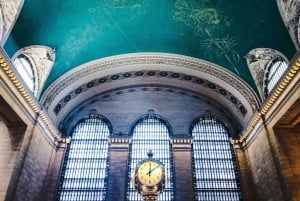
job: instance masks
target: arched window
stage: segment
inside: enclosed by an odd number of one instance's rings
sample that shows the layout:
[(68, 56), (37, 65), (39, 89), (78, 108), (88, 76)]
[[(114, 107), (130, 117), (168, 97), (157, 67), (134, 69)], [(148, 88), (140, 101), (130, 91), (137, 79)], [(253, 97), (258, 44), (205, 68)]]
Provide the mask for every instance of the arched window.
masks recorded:
[(25, 55), (21, 54), (14, 60), (14, 64), (17, 70), (24, 81), (30, 90), (35, 94), (36, 94), (36, 89), (37, 87), (35, 85), (35, 79), (33, 67), (30, 61)]
[(158, 160), (162, 162), (165, 166), (167, 172), (168, 182), (166, 189), (158, 198), (158, 201), (170, 201), (174, 200), (173, 189), (173, 163), (169, 138), (170, 133), (167, 126), (162, 120), (157, 117), (153, 116), (149, 116), (142, 119), (135, 125), (133, 132), (132, 143), (130, 151), (130, 160), (128, 176), (127, 195), (127, 201), (143, 201), (142, 197), (134, 189), (132, 185), (131, 178), (131, 174), (138, 163), (142, 160), (147, 158), (147, 154), (149, 150), (153, 150), (153, 158)]
[(91, 116), (79, 122), (75, 127), (72, 134), (72, 139), (68, 148), (64, 162), (57, 198), (58, 201), (98, 201), (105, 200), (106, 194), (107, 176), (108, 146), (108, 138), (110, 134), (109, 125), (105, 119), (95, 115), (91, 115)]
[(284, 61), (282, 57), (277, 57), (274, 59), (267, 65), (265, 73), (264, 82), (264, 93), (267, 97), (276, 85), (286, 70), (288, 66), (286, 62)]
[(236, 162), (231, 144), (230, 145), (229, 134), (224, 124), (211, 117), (202, 117), (192, 126), (193, 148), (193, 166), (194, 184), (195, 200), (200, 201), (241, 201), (242, 199), (241, 195)]

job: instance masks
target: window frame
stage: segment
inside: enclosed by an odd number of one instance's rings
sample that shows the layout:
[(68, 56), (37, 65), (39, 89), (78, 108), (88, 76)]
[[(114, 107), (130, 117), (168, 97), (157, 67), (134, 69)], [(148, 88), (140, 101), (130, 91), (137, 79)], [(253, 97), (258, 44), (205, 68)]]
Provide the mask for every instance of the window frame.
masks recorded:
[[(56, 198), (57, 201), (61, 201), (60, 195), (63, 191), (63, 187), (66, 174), (68, 163), (70, 159), (70, 153), (73, 147), (76, 156), (76, 148), (74, 148), (75, 144), (71, 144), (76, 140), (73, 135), (78, 127), (79, 138), (78, 136), (77, 142), (85, 140), (85, 143), (78, 145), (83, 147), (88, 146), (87, 141), (93, 141), (97, 140), (102, 142), (99, 146), (95, 143), (90, 145), (94, 147), (89, 151), (86, 149), (78, 149), (80, 153), (79, 154), (85, 153), (89, 160), (95, 161), (92, 163), (88, 160), (86, 158), (74, 157), (74, 163), (78, 167), (85, 164), (89, 166), (82, 169), (86, 169), (90, 168), (96, 170), (101, 169), (105, 169), (104, 172), (96, 171), (98, 172), (88, 172), (86, 171), (89, 176), (90, 181), (91, 179), (90, 177), (92, 173), (94, 176), (93, 180), (95, 180), (93, 184), (95, 184), (93, 189), (87, 190), (96, 196), (98, 192), (102, 198), (101, 200), (106, 201), (107, 182), (109, 167), (109, 149), (109, 138), (112, 134), (112, 127), (110, 122), (104, 116), (92, 114), (81, 119), (74, 125), (72, 130), (69, 136), (73, 138), (68, 146), (64, 157), (62, 163), (62, 169), (60, 174)], [(96, 127), (99, 126), (101, 131), (106, 130), (107, 133), (102, 133), (98, 132), (92, 137), (96, 137), (97, 134), (106, 135), (105, 139), (102, 135), (98, 138), (92, 138), (80, 139), (80, 134), (83, 135), (82, 133), (88, 131), (81, 130), (81, 134), (78, 126), (88, 126), (93, 127), (92, 130), (100, 129)], [(100, 157), (93, 158), (92, 155), (95, 154), (95, 150), (99, 151), (103, 151), (103, 142), (106, 148), (106, 153)], [(99, 188), (98, 190), (96, 186), (98, 185), (96, 181), (98, 178), (104, 182), (100, 183), (104, 186)], [(80, 190), (86, 189), (88, 188), (82, 188), (78, 190), (70, 188), (69, 192), (74, 194)], [(93, 125), (93, 122), (87, 122), (90, 120), (95, 120), (101, 123)], [(104, 174), (104, 177), (96, 177), (95, 174)], [(91, 195), (89, 201), (100, 200), (98, 197), (93, 200)], [(88, 186), (88, 180), (80, 178), (84, 180), (83, 182), (84, 184), (85, 180)], [(81, 199), (76, 197), (73, 199), (77, 201)], [(77, 163), (79, 159), (83, 163)], [(89, 125), (84, 125), (85, 121), (87, 124), (92, 123)], [(73, 175), (79, 173), (75, 171)], [(99, 164), (98, 161), (103, 161)], [(85, 195), (78, 195), (83, 197)], [(71, 199), (65, 198), (69, 201)], [(96, 167), (92, 167), (91, 164), (94, 166)], [(101, 166), (103, 168), (98, 168)], [(79, 167), (78, 170), (82, 168)], [(102, 162), (105, 160), (105, 163)], [(74, 169), (76, 170), (76, 166)]]
[[(33, 63), (28, 56), (22, 53), (18, 55), (17, 55), (13, 61), (13, 63), (20, 76), (31, 92), (36, 96), (37, 96), (38, 91), (37, 72), (35, 67)], [(25, 78), (24, 76), (25, 74)]]
[(283, 57), (279, 56), (277, 56), (268, 62), (265, 68), (264, 81), (264, 88), (263, 86), (264, 92), (264, 96), (267, 97), (274, 89), (287, 70), (288, 68), (288, 63)]
[[(230, 134), (227, 126), (222, 122), (213, 116), (202, 116), (194, 120), (190, 127), (190, 135), (193, 139), (193, 142), (191, 150), (192, 154), (192, 164), (193, 184), (194, 196), (195, 200), (202, 201), (202, 200), (209, 201), (218, 201), (222, 200), (227, 201), (232, 201), (236, 199), (235, 201), (243, 201), (242, 195), (237, 162), (232, 145), (230, 142)], [(202, 136), (202, 138), (196, 138), (194, 130), (197, 125), (204, 120), (212, 121), (222, 127), (223, 131), (218, 131), (214, 133), (222, 133), (227, 135), (225, 139), (217, 138), (219, 139), (213, 139), (212, 133), (207, 133), (210, 131), (215, 131), (218, 129), (207, 126), (205, 129), (204, 127), (206, 136)], [(234, 172), (234, 176), (232, 173), (230, 174), (236, 178), (229, 178), (228, 177), (229, 172), (220, 179), (220, 175), (222, 172), (226, 174), (226, 170), (230, 170)], [(219, 194), (222, 198), (222, 192), (225, 199), (214, 199), (208, 195), (213, 194), (215, 191), (215, 196)], [(197, 175), (201, 175), (203, 177), (203, 181), (207, 179), (207, 182), (200, 183), (201, 178)], [(230, 196), (229, 190), (236, 193), (239, 195), (231, 195), (233, 197), (228, 197)], [(199, 197), (199, 194), (203, 191), (204, 197), (206, 192), (208, 192), (204, 198)], [(233, 187), (233, 183), (225, 182), (231, 179), (232, 180), (234, 179), (235, 187)], [(218, 169), (219, 174), (213, 171)], [(210, 158), (213, 153), (215, 158)], [(223, 154), (224, 158), (218, 158)], [(201, 133), (200, 132), (196, 134), (202, 134), (205, 132)], [(229, 152), (232, 155), (228, 156)], [(231, 185), (232, 188), (227, 188)], [(197, 156), (194, 154), (198, 152)], [(212, 175), (205, 175), (210, 173)], [(206, 138), (210, 135), (209, 139)], [(211, 184), (208, 183), (212, 180)], [(201, 184), (203, 188), (201, 190)], [(209, 187), (210, 184), (213, 187)], [(210, 153), (211, 155), (207, 157)], [(218, 150), (215, 149), (218, 147)], [(218, 162), (222, 161), (222, 163)], [(204, 157), (201, 159), (199, 158)]]

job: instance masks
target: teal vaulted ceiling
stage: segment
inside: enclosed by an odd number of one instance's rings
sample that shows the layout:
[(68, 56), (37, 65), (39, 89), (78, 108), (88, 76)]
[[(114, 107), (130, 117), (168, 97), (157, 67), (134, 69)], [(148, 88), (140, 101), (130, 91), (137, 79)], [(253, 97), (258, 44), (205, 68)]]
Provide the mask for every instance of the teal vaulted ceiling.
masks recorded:
[(11, 57), (19, 48), (31, 45), (45, 45), (56, 48), (56, 60), (52, 71), (46, 83), (46, 87), (61, 75), (74, 67), (93, 60), (105, 57), (127, 53), (146, 52), (159, 52), (179, 54), (206, 60), (222, 66), (230, 70), (245, 80), (254, 88), (254, 84), (246, 63), (245, 56), (251, 49), (263, 47), (275, 49), (283, 53), (290, 59), (296, 51), (280, 17), (275, 0), (166, 0), (87, 0), (83, 1), (67, 0), (60, 1), (48, 0), (26, 0), (20, 15), (8, 41), (4, 47)]

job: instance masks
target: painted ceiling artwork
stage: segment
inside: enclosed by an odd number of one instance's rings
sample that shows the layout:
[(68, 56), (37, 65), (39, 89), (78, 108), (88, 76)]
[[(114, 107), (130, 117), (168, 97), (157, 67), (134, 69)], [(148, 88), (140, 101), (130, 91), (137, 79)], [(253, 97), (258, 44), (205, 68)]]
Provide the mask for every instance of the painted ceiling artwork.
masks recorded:
[(245, 55), (254, 48), (271, 48), (281, 52), (290, 59), (296, 51), (281, 18), (275, 1), (247, 0), (130, 0), (94, 0), (84, 1), (66, 0), (62, 1), (44, 0), (33, 0), (25, 2), (22, 10), (10, 37), (4, 47), (11, 57), (18, 49), (32, 45), (45, 45), (56, 49), (56, 60), (54, 66), (46, 83), (46, 87), (64, 73), (80, 65), (93, 60), (121, 54), (144, 52), (157, 52), (179, 54), (209, 61), (228, 69), (243, 79), (254, 88), (254, 84), (246, 63)]

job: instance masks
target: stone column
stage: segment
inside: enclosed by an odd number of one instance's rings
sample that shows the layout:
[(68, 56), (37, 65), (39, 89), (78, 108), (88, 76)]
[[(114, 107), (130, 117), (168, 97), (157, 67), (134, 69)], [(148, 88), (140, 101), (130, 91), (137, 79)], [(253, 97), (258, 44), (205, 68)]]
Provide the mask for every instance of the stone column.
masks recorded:
[(174, 176), (176, 184), (175, 197), (176, 200), (187, 200), (191, 201), (194, 200), (193, 182), (192, 169), (192, 153), (191, 146), (192, 140), (193, 139), (189, 138), (184, 137), (186, 138), (176, 138), (171, 139), (172, 148), (174, 165)]
[(107, 185), (107, 201), (122, 201), (126, 200), (126, 187), (127, 177), (128, 165), (129, 147), (131, 140), (130, 138), (122, 137), (111, 137), (109, 141), (110, 145), (110, 151), (109, 170), (109, 174)]

